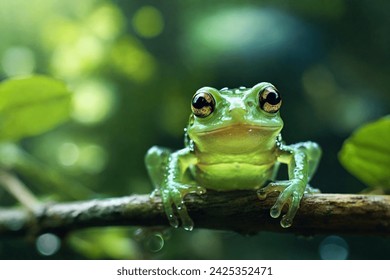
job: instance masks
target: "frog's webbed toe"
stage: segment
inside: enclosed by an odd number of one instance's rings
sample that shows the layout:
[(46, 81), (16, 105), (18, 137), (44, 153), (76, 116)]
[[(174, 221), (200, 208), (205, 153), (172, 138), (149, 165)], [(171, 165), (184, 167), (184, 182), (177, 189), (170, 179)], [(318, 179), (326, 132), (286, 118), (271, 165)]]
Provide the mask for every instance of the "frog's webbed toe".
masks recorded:
[(260, 200), (264, 200), (268, 194), (275, 192), (279, 192), (280, 193), (273, 207), (271, 208), (270, 213), (271, 217), (275, 218), (279, 217), (285, 205), (288, 205), (288, 209), (286, 214), (282, 218), (280, 222), (281, 226), (285, 228), (290, 227), (297, 212), (299, 208), (301, 198), (302, 198), (305, 189), (305, 185), (302, 181), (298, 180), (289, 180), (287, 181), (279, 181), (271, 183), (267, 186), (258, 190), (258, 196)]
[(188, 211), (183, 199), (187, 194), (192, 193), (200, 195), (207, 191), (203, 188), (198, 186), (188, 185), (175, 184), (169, 188), (162, 191), (162, 198), (165, 212), (169, 221), (170, 225), (176, 228), (181, 224), (185, 230), (193, 230), (194, 224), (188, 213)]

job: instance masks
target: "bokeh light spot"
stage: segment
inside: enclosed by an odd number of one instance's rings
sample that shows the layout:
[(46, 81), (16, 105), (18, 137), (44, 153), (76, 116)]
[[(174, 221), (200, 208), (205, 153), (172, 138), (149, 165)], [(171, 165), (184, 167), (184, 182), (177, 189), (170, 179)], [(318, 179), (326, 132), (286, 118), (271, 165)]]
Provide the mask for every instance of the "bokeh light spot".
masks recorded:
[(332, 235), (325, 238), (321, 243), (319, 247), (319, 251), (321, 259), (328, 260), (343, 260), (347, 259), (349, 252), (349, 250), (347, 242), (342, 238), (341, 237)]
[(67, 142), (62, 144), (59, 148), (58, 153), (58, 160), (62, 165), (66, 166), (70, 166), (74, 164), (75, 164), (79, 157), (80, 153), (78, 146), (73, 143)]
[(42, 30), (42, 44), (49, 49), (52, 50), (59, 46), (61, 46), (72, 43), (78, 39), (81, 33), (81, 28), (77, 24), (77, 22), (72, 21), (69, 19), (62, 17), (58, 15), (54, 15), (46, 20), (48, 20), (46, 24)]
[(146, 38), (150, 38), (158, 36), (163, 30), (164, 26), (164, 20), (161, 12), (154, 7), (150, 6), (144, 6), (139, 9), (135, 14), (132, 21), (135, 31), (141, 36)]
[(188, 30), (185, 34), (186, 38), (183, 40), (184, 51), (186, 52), (186, 56), (192, 58), (194, 62), (205, 61), (216, 61), (224, 57), (238, 56), (247, 57), (268, 57), (272, 55), (280, 56), (286, 49), (302, 48), (298, 38), (295, 34), (304, 35), (303, 28), (299, 21), (295, 18), (279, 10), (267, 8), (259, 9), (259, 8), (247, 6), (248, 7), (231, 7), (203, 13), (198, 17), (194, 17), (189, 23)]
[(103, 82), (90, 80), (82, 84), (75, 89), (75, 94), (73, 100), (73, 113), (72, 115), (75, 120), (85, 124), (95, 124), (101, 122), (107, 118), (112, 112), (114, 108), (115, 96), (112, 91), (112, 88)]
[(5, 74), (9, 76), (25, 75), (30, 74), (34, 71), (35, 65), (35, 58), (34, 54), (32, 50), (26, 47), (22, 46), (15, 46), (7, 49), (4, 53), (1, 61), (1, 65)]
[(212, 257), (216, 257), (220, 255), (222, 251), (223, 246), (221, 242), (220, 236), (215, 232), (208, 230), (199, 229), (193, 232), (189, 238), (190, 238), (191, 249), (195, 255), (201, 258)]
[(82, 36), (75, 41), (69, 44), (61, 45), (56, 49), (53, 55), (52, 60), (52, 67), (54, 72), (58, 75), (62, 77), (77, 77), (84, 73), (92, 70), (96, 68), (101, 63), (104, 58), (104, 47), (101, 41), (95, 36), (90, 35)]
[(89, 173), (95, 174), (101, 171), (105, 167), (107, 160), (107, 155), (105, 151), (101, 146), (93, 144), (89, 144), (81, 148), (81, 154), (78, 163), (83, 170)]
[(146, 81), (152, 77), (155, 71), (156, 67), (156, 63), (154, 59), (144, 48), (142, 44), (132, 38), (128, 37), (121, 40), (113, 47), (112, 52), (112, 62), (114, 66), (119, 72), (123, 74), (128, 78), (134, 81), (141, 82)]
[(50, 256), (56, 253), (59, 249), (61, 245), (61, 240), (55, 235), (50, 233), (46, 233), (39, 236), (36, 241), (36, 247), (39, 253), (46, 256)]
[[(360, 88), (355, 88), (354, 86), (344, 87), (338, 84), (335, 78), (335, 74), (324, 65), (316, 65), (306, 70), (302, 77), (302, 82), (305, 94), (317, 112), (321, 119), (337, 132), (342, 132), (349, 131), (367, 120), (376, 113), (380, 105), (369, 98), (370, 94), (370, 89)], [(329, 108), (332, 108), (333, 113), (329, 115)]]
[(88, 25), (91, 30), (98, 36), (103, 39), (108, 40), (114, 39), (120, 32), (122, 30), (123, 26), (124, 19), (122, 14), (118, 8), (112, 5), (106, 4), (96, 9), (88, 19)]

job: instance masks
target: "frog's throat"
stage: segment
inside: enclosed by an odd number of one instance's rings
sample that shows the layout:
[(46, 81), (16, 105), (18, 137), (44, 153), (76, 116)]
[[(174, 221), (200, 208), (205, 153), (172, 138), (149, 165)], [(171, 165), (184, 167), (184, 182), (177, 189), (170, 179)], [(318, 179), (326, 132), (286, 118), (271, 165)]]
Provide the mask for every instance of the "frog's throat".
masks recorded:
[(191, 137), (200, 153), (222, 154), (237, 154), (242, 155), (250, 153), (254, 153), (264, 151), (269, 151), (273, 149), (276, 142), (277, 136), (282, 128), (274, 126), (261, 126), (263, 127), (252, 125), (233, 125), (219, 128), (194, 134), (193, 138)]

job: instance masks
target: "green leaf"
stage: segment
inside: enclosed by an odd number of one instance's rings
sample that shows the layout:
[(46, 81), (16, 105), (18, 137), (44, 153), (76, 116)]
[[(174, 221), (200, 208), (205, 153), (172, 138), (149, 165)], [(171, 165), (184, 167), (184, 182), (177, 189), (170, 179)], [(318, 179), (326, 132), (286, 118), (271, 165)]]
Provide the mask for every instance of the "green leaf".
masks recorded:
[(344, 142), (343, 146), (339, 154), (339, 158), (341, 163), (348, 171), (370, 187), (375, 188), (381, 188), (390, 189), (390, 116), (386, 116), (376, 121), (363, 126), (354, 132), (352, 136)]
[(9, 79), (0, 84), (0, 141), (15, 141), (28, 136), (38, 135), (51, 129), (70, 118), (70, 109), (71, 95), (64, 83), (55, 79), (43, 76), (29, 76), (31, 77)]

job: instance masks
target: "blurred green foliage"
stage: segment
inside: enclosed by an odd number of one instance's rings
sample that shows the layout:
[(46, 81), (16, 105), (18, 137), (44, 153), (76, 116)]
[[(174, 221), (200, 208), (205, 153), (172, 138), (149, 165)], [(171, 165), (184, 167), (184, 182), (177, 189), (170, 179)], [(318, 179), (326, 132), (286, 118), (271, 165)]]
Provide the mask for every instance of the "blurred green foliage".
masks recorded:
[[(389, 1), (321, 1), (255, 0), (235, 1), (191, 1), (51, 0), (0, 0), (0, 80), (36, 73), (51, 76), (64, 81), (74, 93), (71, 103), (70, 121), (48, 132), (10, 144), (7, 149), (0, 149), (1, 158), (18, 158), (11, 166), (38, 197), (47, 200), (85, 199), (151, 192), (151, 187), (143, 162), (144, 154), (151, 145), (160, 145), (177, 149), (183, 146), (183, 132), (190, 110), (190, 97), (201, 86), (226, 87), (251, 86), (262, 81), (269, 81), (277, 86), (283, 97), (281, 113), (284, 122), (283, 137), (288, 144), (312, 139), (320, 144), (325, 153), (311, 184), (325, 192), (354, 193), (361, 191), (365, 186), (343, 169), (338, 160), (337, 154), (344, 140), (359, 126), (389, 113), (390, 71), (390, 19), (387, 15), (390, 5)], [(61, 238), (61, 246), (49, 255), (35, 242), (0, 239), (0, 258), (185, 258), (317, 259), (325, 256), (342, 257), (325, 251), (333, 246), (344, 246), (345, 256), (352, 259), (388, 258), (390, 249), (388, 239), (343, 236), (344, 241), (325, 247), (338, 238), (318, 236), (308, 240), (287, 234), (262, 233), (248, 238), (232, 233), (198, 230), (189, 233), (177, 230), (164, 237), (164, 247), (154, 250), (161, 234), (152, 230), (137, 234), (138, 230), (130, 228), (79, 231)], [(0, 206), (14, 205), (14, 200), (0, 189)], [(42, 236), (39, 244), (58, 244), (52, 236)]]
[(16, 141), (28, 136), (32, 136), (41, 134), (70, 118), (70, 105), (71, 95), (64, 83), (42, 76), (37, 76), (22, 79), (10, 79), (0, 84), (0, 141)]
[(352, 136), (345, 141), (339, 155), (341, 162), (347, 170), (362, 181), (373, 190), (378, 189), (390, 189), (390, 175), (389, 171), (390, 163), (390, 149), (389, 145), (390, 141), (390, 116), (386, 116), (374, 122), (364, 125), (354, 132)]

